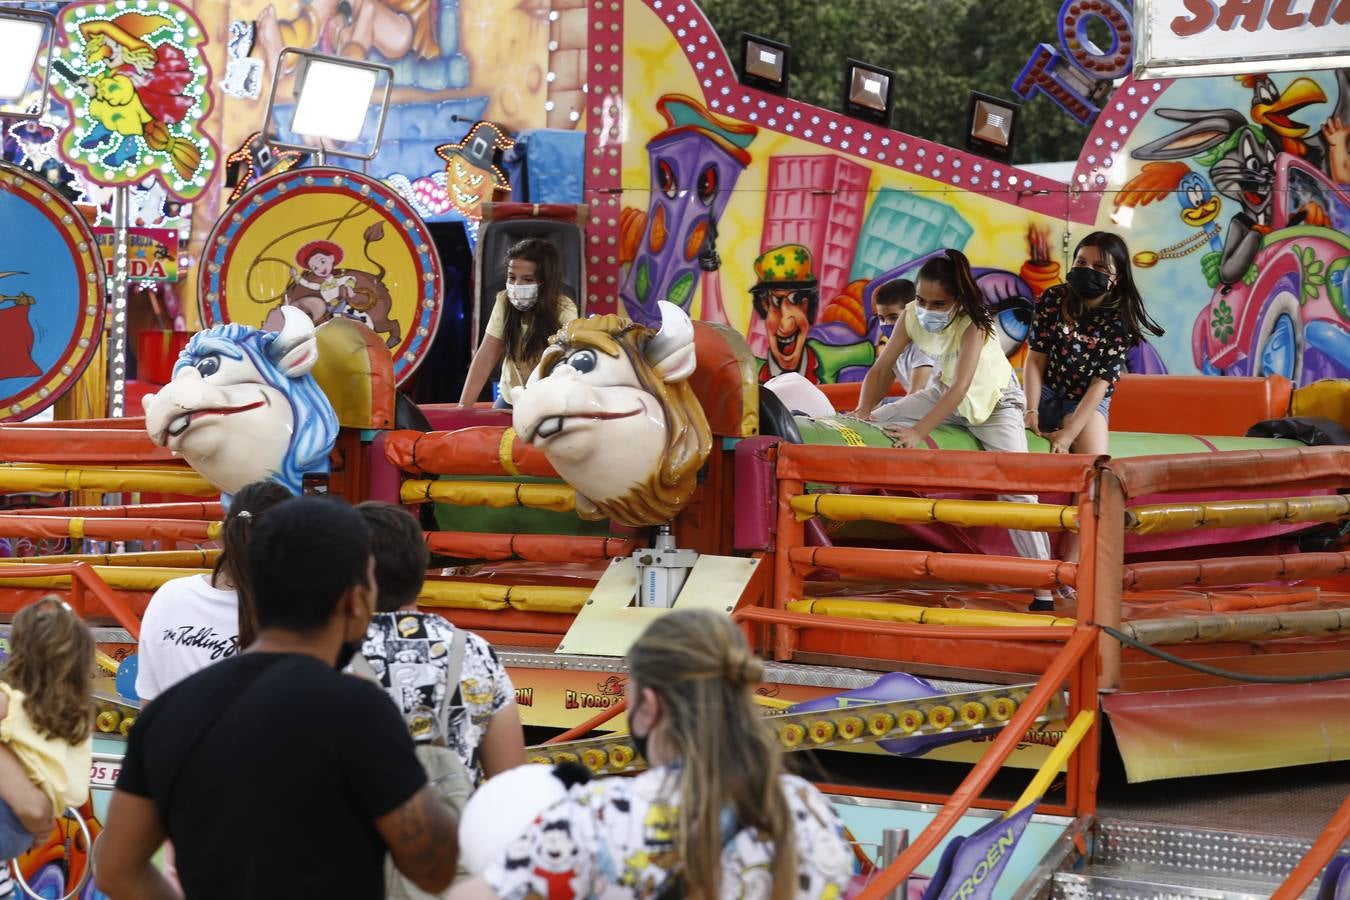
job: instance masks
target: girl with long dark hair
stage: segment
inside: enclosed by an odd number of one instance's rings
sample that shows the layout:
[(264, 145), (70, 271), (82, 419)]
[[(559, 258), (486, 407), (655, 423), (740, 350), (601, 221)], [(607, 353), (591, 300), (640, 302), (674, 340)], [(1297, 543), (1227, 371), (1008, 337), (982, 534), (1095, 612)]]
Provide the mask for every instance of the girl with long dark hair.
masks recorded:
[(512, 389), (523, 386), (541, 357), (550, 337), (579, 314), (575, 302), (562, 293), (562, 263), (556, 247), (546, 239), (530, 238), (514, 244), (507, 252), (506, 287), (498, 296), (483, 337), (471, 361), (460, 399), (460, 407), (473, 406), (494, 368), (500, 363), (499, 393), (495, 408), (510, 408)]
[(1026, 426), (1049, 439), (1052, 453), (1074, 452), (1101, 454), (1108, 452), (1108, 422), (1110, 401), (1130, 348), (1144, 341), (1147, 332), (1160, 337), (1165, 331), (1148, 315), (1134, 281), (1128, 248), (1122, 238), (1112, 233), (1097, 230), (1080, 240), (1065, 284), (1047, 289), (1035, 309), (1024, 370), (1025, 391), (1033, 401), (1026, 413)]

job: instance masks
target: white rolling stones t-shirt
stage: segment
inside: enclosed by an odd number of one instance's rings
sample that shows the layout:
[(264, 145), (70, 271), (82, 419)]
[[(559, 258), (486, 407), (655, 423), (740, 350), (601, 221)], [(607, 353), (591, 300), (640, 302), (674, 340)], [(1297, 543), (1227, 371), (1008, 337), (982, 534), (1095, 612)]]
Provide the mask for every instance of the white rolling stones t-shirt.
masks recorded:
[(214, 588), (208, 575), (194, 575), (166, 582), (152, 596), (142, 620), (138, 656), (137, 693), (142, 700), (151, 700), (181, 680), (213, 663), (238, 653), (238, 603), (235, 591)]

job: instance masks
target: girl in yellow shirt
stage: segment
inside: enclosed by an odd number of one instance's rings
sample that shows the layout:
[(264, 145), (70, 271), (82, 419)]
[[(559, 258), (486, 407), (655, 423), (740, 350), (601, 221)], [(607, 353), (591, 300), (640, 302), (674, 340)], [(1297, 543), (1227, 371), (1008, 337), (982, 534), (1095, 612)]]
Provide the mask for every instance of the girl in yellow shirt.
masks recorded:
[[(915, 300), (908, 305), (903, 318), (864, 379), (855, 416), (880, 422), (899, 448), (927, 447), (930, 432), (943, 423), (967, 428), (987, 450), (1025, 452), (1028, 448), (1024, 422), (1026, 399), (995, 333), (991, 313), (975, 281), (967, 258), (958, 250), (948, 249), (928, 259), (917, 272)], [(937, 377), (921, 390), (878, 407), (894, 379), (896, 361), (911, 343), (933, 360)], [(1043, 532), (1010, 531), (1015, 550), (1023, 557), (1049, 559), (1049, 540)], [(1054, 609), (1049, 591), (1037, 590), (1032, 610)], [(1036, 503), (1036, 495), (1001, 495), (1000, 500)]]
[[(11, 652), (0, 671), (0, 740), (19, 760), (31, 781), (45, 793), (55, 815), (66, 807), (79, 807), (88, 799), (92, 748), (92, 693), (91, 668), (95, 644), (88, 626), (58, 597), (46, 597), (22, 609), (13, 619), (10, 637)], [(0, 801), (0, 859), (10, 859), (29, 849), (34, 835), (21, 823), (9, 803)]]

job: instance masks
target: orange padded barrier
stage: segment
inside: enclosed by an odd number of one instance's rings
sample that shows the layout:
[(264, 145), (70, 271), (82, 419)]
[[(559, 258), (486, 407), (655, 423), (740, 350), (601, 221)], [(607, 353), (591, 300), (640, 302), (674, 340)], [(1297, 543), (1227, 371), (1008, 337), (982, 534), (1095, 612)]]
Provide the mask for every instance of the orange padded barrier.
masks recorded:
[(518, 558), (530, 561), (563, 563), (600, 561), (628, 555), (634, 550), (634, 541), (622, 538), (459, 532), (430, 532), (425, 535), (428, 548), (435, 553), (470, 559), (500, 560)]
[(93, 518), (54, 516), (19, 516), (5, 514), (0, 516), (0, 536), (34, 538), (113, 541), (138, 540), (168, 540), (198, 543), (218, 539), (221, 523), (192, 520), (167, 520), (143, 518)]
[(92, 518), (160, 518), (164, 519), (215, 520), (224, 519), (224, 510), (219, 502), (177, 502), (114, 506), (41, 507), (29, 509), (16, 509), (6, 511), (5, 515), (73, 516)]
[(1241, 436), (1256, 422), (1289, 416), (1293, 387), (1290, 381), (1278, 375), (1265, 378), (1126, 374), (1120, 378), (1113, 396), (1110, 412), (1110, 428), (1115, 431)]
[(1350, 567), (1350, 553), (1305, 553), (1275, 556), (1258, 556), (1215, 558), (1192, 560), (1170, 560), (1129, 564), (1124, 567), (1124, 585), (1127, 590), (1148, 591), (1192, 585), (1207, 586), (1245, 584), (1281, 580), (1299, 581), (1312, 578), (1321, 578), (1344, 574)]
[(115, 429), (97, 430), (83, 427), (47, 428), (39, 429), (6, 427), (0, 427), (0, 458), (7, 462), (30, 462), (54, 464), (93, 465), (124, 463), (152, 463), (186, 466), (182, 459), (173, 455), (167, 448), (157, 447), (143, 430)]
[(1173, 454), (1110, 460), (1104, 467), (1121, 482), (1126, 498), (1177, 491), (1212, 490), (1269, 490), (1275, 487), (1291, 490), (1314, 487), (1339, 487), (1350, 482), (1350, 447), (1307, 447), (1269, 450), (1250, 450), (1228, 451), (1204, 455), (1190, 454)]
[(1053, 560), (1046, 561), (1013, 557), (907, 550), (840, 547), (796, 547), (788, 551), (790, 562), (799, 569), (826, 567), (847, 573), (898, 580), (930, 579), (951, 582), (985, 583), (1045, 589), (1075, 584), (1077, 565)]
[(894, 485), (923, 492), (947, 490), (1006, 493), (1072, 492), (1085, 491), (1099, 460), (1081, 455), (949, 450), (904, 450), (843, 446), (810, 446), (779, 443), (776, 448), (778, 456), (777, 478), (829, 484)]
[(410, 473), (480, 475), (519, 475), (557, 478), (557, 474), (542, 452), (517, 438), (513, 429), (490, 426), (475, 426), (448, 432), (395, 431), (386, 436), (386, 459), (397, 468)]

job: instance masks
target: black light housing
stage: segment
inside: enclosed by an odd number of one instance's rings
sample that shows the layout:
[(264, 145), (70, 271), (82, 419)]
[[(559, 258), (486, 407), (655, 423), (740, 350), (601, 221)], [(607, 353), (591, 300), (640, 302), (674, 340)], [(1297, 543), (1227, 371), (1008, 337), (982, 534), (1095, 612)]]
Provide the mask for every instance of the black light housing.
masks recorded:
[(787, 96), (788, 86), (790, 49), (787, 44), (743, 31), (740, 37), (741, 50), (739, 76), (741, 83), (776, 95)]
[(1009, 161), (1013, 151), (1016, 124), (1020, 111), (1020, 104), (973, 90), (970, 100), (966, 146), (971, 151), (1004, 162)]
[(843, 110), (846, 115), (874, 123), (889, 128), (894, 95), (895, 71), (878, 67), (849, 57), (845, 67), (843, 89)]

